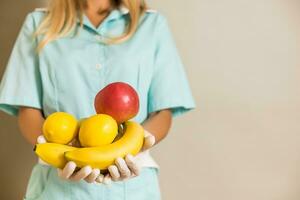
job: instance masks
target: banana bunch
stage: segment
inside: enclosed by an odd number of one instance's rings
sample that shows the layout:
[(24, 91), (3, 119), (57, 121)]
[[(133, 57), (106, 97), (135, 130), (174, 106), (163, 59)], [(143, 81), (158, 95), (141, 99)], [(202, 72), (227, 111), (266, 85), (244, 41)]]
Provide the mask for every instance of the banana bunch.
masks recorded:
[[(35, 153), (45, 162), (57, 168), (63, 168), (68, 161), (74, 161), (79, 168), (88, 165), (94, 168), (98, 168), (101, 170), (107, 169), (110, 165), (114, 164), (116, 158), (120, 157), (124, 157), (128, 154), (136, 155), (142, 149), (144, 138), (144, 128), (138, 123), (128, 119), (136, 115), (138, 110), (137, 94), (132, 87), (125, 83), (117, 82), (109, 85), (100, 91), (95, 98), (95, 107), (97, 107), (97, 114), (78, 120), (70, 114), (65, 112), (57, 112), (53, 113), (47, 117), (43, 125), (43, 134), (48, 143), (36, 144), (34, 148)], [(113, 108), (113, 105), (102, 105), (105, 99), (110, 99), (113, 98), (118, 110), (123, 112), (115, 112), (106, 108)], [(128, 106), (128, 99), (133, 99), (134, 111), (132, 113), (132, 106)], [(124, 114), (126, 110), (130, 111), (127, 118)], [(81, 143), (76, 146), (71, 146), (74, 142)], [(123, 96), (130, 95), (130, 98)], [(122, 110), (122, 106), (127, 109)], [(97, 102), (101, 103), (100, 107)]]

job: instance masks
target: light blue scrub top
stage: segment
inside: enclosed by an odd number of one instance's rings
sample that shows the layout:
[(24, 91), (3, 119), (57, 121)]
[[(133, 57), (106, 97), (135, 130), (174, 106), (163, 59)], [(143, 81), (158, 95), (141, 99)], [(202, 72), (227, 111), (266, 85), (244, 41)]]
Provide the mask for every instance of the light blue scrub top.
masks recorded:
[[(173, 116), (177, 116), (191, 110), (195, 105), (183, 66), (177, 50), (166, 19), (163, 15), (157, 12), (147, 11), (140, 20), (140, 24), (137, 31), (131, 39), (121, 44), (109, 45), (103, 43), (102, 36), (118, 36), (124, 31), (129, 16), (127, 9), (114, 9), (98, 28), (93, 25), (84, 14), (84, 25), (78, 36), (74, 38), (72, 33), (66, 37), (58, 39), (48, 44), (39, 55), (34, 52), (41, 38), (33, 39), (32, 35), (45, 14), (45, 10), (36, 10), (29, 13), (26, 17), (15, 43), (0, 85), (0, 110), (17, 117), (19, 106), (26, 106), (41, 109), (46, 117), (54, 112), (61, 111), (71, 113), (77, 118), (87, 117), (96, 113), (94, 107), (94, 98), (98, 91), (110, 83), (118, 81), (127, 82), (137, 90), (140, 100), (140, 111), (133, 120), (142, 123), (149, 113), (166, 108), (172, 108)], [(76, 26), (79, 27), (79, 19)]]

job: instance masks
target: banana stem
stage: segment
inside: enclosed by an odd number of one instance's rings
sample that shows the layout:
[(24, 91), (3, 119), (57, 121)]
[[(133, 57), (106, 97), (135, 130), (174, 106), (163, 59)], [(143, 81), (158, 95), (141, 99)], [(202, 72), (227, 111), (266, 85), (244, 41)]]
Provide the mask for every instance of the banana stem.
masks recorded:
[(115, 138), (113, 142), (117, 141), (118, 140), (123, 136), (124, 132), (124, 126), (125, 128), (124, 123), (120, 123), (122, 124), (118, 124), (118, 134)]

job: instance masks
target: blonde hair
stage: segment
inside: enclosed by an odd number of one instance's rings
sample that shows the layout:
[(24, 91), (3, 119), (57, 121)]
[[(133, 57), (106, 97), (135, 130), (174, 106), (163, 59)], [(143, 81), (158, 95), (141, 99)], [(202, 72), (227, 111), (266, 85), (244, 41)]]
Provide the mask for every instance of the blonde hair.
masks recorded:
[[(75, 28), (76, 23), (78, 16), (80, 20), (80, 27), (83, 28), (83, 13), (86, 6), (86, 0), (51, 0), (48, 5), (47, 14), (39, 26), (33, 36), (44, 35), (36, 50), (39, 52), (50, 42), (58, 38), (66, 36), (71, 31)], [(112, 8), (116, 8), (122, 5), (128, 8), (129, 12), (130, 20), (128, 24), (125, 32), (120, 36), (113, 38), (107, 38), (105, 43), (111, 44), (115, 44), (123, 42), (129, 39), (135, 32), (138, 26), (139, 18), (147, 8), (147, 6), (144, 0), (110, 0)]]

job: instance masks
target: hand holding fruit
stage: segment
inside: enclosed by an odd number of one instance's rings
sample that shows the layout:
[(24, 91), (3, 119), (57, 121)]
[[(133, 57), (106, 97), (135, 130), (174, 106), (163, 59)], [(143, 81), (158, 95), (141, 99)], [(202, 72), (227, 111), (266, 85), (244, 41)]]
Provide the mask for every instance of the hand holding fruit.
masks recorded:
[[(104, 180), (108, 183), (112, 180), (115, 181), (121, 181), (139, 175), (141, 167), (139, 165), (137, 161), (138, 156), (142, 153), (140, 151), (134, 158), (131, 154), (126, 155), (125, 159), (121, 158), (120, 157), (115, 160), (115, 164), (108, 167), (109, 172), (110, 173), (105, 176)], [(144, 134), (144, 139), (143, 146), (141, 150), (142, 152), (147, 150), (152, 147), (155, 143), (155, 137), (149, 132), (145, 130), (144, 129), (145, 136)]]
[[(137, 114), (139, 106), (138, 96), (134, 89), (128, 84), (119, 82), (113, 83), (107, 86), (98, 93), (95, 98), (95, 107), (97, 114), (87, 118), (78, 122), (72, 115), (62, 112), (56, 112), (47, 117), (43, 126), (43, 133), (46, 139), (50, 143), (37, 144), (35, 148), (36, 154), (44, 161), (55, 167), (59, 168), (59, 175), (63, 178), (73, 180), (79, 180), (84, 179), (89, 182), (97, 181), (102, 182), (105, 178), (100, 174), (100, 170), (104, 170), (108, 169), (109, 173), (106, 177), (107, 181), (110, 175), (115, 180), (134, 174), (139, 175), (138, 166), (130, 154), (135, 155), (153, 145), (155, 141), (154, 137), (148, 134), (145, 138), (144, 130), (140, 124), (128, 120)], [(82, 147), (79, 148), (66, 145), (75, 140), (73, 139), (77, 137)], [(116, 137), (119, 131), (124, 134), (120, 138)], [(82, 168), (77, 172), (75, 172), (77, 168)]]
[[(62, 168), (64, 169), (57, 168), (58, 174), (59, 177), (66, 180), (74, 181), (78, 181), (83, 179), (89, 183), (95, 182), (97, 178), (98, 178), (100, 174), (100, 170), (98, 169), (91, 169), (91, 167), (87, 166), (84, 167), (79, 170), (80, 171), (75, 172), (76, 166), (76, 165), (74, 162), (70, 161), (66, 163), (66, 165)], [(37, 139), (37, 144), (43, 144), (48, 143), (43, 135), (40, 135)], [(78, 146), (78, 142), (75, 140), (72, 141), (72, 142), (67, 145), (73, 146), (74, 145)], [(45, 165), (50, 165), (47, 163), (39, 158), (39, 163)]]

